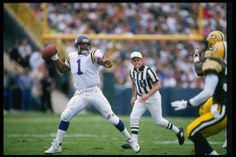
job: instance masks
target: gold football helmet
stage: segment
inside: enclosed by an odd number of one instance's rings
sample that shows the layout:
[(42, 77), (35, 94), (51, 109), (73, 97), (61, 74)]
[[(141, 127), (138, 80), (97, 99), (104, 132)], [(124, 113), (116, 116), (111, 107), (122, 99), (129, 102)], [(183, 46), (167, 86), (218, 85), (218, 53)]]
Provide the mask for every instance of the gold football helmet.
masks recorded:
[(215, 43), (217, 42), (224, 41), (224, 36), (222, 32), (218, 31), (212, 31), (212, 33), (211, 31), (207, 37), (208, 47), (211, 48), (212, 48)]
[(227, 52), (226, 47), (226, 43), (224, 40), (223, 42), (219, 42), (215, 43), (213, 47), (212, 46), (211, 50), (207, 50), (205, 53), (205, 58), (208, 58), (213, 56), (216, 57), (223, 59), (225, 59), (226, 56), (225, 56)]

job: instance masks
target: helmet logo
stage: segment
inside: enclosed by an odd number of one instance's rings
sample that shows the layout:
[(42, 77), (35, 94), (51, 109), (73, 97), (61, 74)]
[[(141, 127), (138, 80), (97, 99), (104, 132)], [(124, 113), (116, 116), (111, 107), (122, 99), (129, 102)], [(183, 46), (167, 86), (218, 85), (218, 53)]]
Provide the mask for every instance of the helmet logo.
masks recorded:
[(211, 34), (210, 37), (211, 39), (215, 39), (216, 37), (216, 35), (215, 34)]

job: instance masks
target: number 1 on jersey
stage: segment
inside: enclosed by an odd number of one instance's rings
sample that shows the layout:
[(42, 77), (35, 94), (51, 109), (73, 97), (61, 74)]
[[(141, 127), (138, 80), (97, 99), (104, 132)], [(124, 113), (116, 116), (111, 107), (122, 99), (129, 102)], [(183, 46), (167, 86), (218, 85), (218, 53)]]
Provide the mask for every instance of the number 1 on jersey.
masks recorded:
[(80, 65), (81, 61), (80, 63), (81, 60), (79, 59), (77, 60), (78, 66), (78, 71), (77, 74), (79, 75), (84, 73), (81, 71), (81, 63)]

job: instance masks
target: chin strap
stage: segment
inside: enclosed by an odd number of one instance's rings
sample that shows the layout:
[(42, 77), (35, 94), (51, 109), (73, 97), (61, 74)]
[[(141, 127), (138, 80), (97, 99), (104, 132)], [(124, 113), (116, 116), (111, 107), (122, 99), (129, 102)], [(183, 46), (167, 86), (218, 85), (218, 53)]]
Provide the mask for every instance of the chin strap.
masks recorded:
[(88, 55), (89, 53), (89, 51), (83, 50), (84, 51), (80, 51), (80, 54), (84, 55)]

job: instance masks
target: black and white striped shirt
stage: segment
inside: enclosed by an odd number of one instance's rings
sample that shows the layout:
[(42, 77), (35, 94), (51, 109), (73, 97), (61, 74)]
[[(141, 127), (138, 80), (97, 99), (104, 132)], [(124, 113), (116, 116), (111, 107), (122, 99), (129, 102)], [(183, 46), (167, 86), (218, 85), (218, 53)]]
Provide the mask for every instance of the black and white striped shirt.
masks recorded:
[(137, 91), (137, 93), (140, 97), (143, 94), (147, 94), (152, 88), (153, 84), (160, 80), (159, 79), (157, 75), (150, 67), (146, 66), (143, 65), (143, 66), (139, 72), (136, 68), (131, 69), (130, 73), (130, 77), (133, 83), (135, 83)]

